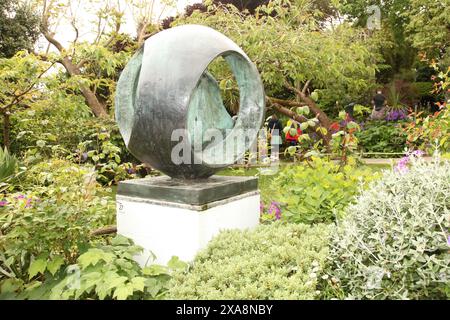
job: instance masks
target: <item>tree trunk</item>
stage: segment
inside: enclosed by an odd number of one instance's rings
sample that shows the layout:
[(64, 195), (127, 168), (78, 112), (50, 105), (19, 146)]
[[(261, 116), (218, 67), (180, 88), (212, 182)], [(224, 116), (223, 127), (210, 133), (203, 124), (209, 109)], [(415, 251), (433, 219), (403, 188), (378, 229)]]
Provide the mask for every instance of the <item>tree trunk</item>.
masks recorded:
[[(80, 90), (82, 94), (85, 99), (86, 103), (90, 108), (96, 117), (107, 117), (108, 115), (106, 110), (106, 106), (101, 103), (98, 99), (94, 92), (89, 88), (85, 86), (80, 86)], [(76, 75), (80, 75), (81, 73), (80, 69), (74, 64), (72, 62), (68, 57), (64, 57), (61, 62), (63, 66), (64, 66), (66, 70), (71, 76)]]
[(323, 127), (327, 128), (328, 132), (331, 124), (331, 122), (327, 115), (315, 104), (314, 100), (313, 100), (305, 95), (304, 94), (301, 98), (309, 107), (312, 112), (317, 115), (318, 118)]
[[(107, 110), (105, 105), (100, 102), (95, 94), (90, 88), (85, 86), (81, 86), (80, 90), (86, 101), (86, 103), (91, 109), (95, 116), (100, 117), (107, 117), (108, 115)], [(63, 65), (67, 72), (70, 76), (77, 75), (81, 75), (80, 68), (75, 64), (72, 61), (69, 57), (65, 56), (59, 62)], [(64, 48), (49, 32), (43, 32), (46, 39), (57, 48), (60, 53), (63, 54)]]

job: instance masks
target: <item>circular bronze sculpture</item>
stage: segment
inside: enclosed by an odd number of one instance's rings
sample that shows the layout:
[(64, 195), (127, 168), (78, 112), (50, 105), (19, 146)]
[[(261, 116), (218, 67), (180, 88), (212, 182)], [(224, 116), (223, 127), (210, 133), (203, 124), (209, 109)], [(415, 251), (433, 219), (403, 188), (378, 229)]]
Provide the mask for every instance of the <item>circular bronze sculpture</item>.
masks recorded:
[[(147, 163), (171, 177), (189, 179), (209, 177), (218, 170), (239, 160), (256, 140), (257, 132), (263, 121), (265, 105), (265, 96), (262, 83), (257, 69), (244, 52), (231, 40), (222, 34), (208, 27), (197, 25), (184, 25), (160, 32), (145, 41), (145, 45), (134, 55), (121, 74), (117, 87), (115, 108), (116, 118), (125, 143), (130, 152), (143, 162)], [(208, 65), (219, 56), (223, 57), (229, 65), (236, 79), (240, 93), (240, 108), (236, 120), (232, 119), (224, 107), (217, 82), (207, 70)], [(174, 160), (174, 155), (179, 156), (178, 149), (182, 141), (187, 148), (183, 149), (181, 158), (188, 161)], [(222, 137), (210, 136), (211, 129), (221, 133)], [(181, 132), (186, 132), (186, 136), (180, 140), (177, 135)]]

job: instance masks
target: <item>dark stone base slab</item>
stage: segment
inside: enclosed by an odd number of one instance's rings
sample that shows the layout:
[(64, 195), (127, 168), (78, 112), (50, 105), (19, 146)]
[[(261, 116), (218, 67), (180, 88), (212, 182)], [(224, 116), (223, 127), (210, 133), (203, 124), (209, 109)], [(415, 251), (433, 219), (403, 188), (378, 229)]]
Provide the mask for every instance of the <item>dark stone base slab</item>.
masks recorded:
[(213, 176), (207, 179), (191, 180), (183, 180), (173, 179), (167, 176), (160, 176), (148, 178), (123, 181), (119, 183), (117, 194), (123, 196), (179, 203), (193, 205), (201, 205), (239, 195), (245, 193), (258, 190), (258, 178), (254, 177), (230, 176)]

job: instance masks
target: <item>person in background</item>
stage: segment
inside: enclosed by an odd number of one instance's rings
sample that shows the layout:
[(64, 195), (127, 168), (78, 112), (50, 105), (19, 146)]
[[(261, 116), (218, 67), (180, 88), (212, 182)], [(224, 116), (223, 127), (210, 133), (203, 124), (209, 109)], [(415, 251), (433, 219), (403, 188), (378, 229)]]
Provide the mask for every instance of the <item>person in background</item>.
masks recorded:
[(378, 88), (376, 95), (372, 98), (373, 110), (370, 119), (375, 120), (381, 120), (385, 118), (386, 104), (386, 97), (381, 93), (383, 92), (379, 89)]
[(287, 131), (285, 138), (288, 146), (294, 146), (298, 145), (298, 139), (302, 132), (298, 124), (293, 123), (291, 126), (291, 129), (296, 129), (297, 133), (298, 134), (292, 135), (289, 129), (288, 133)]
[[(282, 144), (282, 139), (280, 134), (283, 129), (281, 121), (278, 118), (274, 113), (268, 123), (268, 135), (270, 142), (271, 147), (270, 152), (271, 158), (276, 159), (280, 158), (279, 157), (279, 151)], [(274, 150), (271, 149), (273, 148)]]
[(348, 118), (352, 121), (354, 120), (354, 108), (356, 104), (357, 103), (352, 102), (348, 104), (347, 104), (344, 110), (345, 110), (346, 113)]

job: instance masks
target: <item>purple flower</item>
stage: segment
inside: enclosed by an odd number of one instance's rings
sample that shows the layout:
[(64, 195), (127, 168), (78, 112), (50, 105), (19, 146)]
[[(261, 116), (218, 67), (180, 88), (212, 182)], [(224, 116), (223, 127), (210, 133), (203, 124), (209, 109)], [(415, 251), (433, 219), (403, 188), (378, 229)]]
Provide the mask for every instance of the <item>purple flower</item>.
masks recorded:
[(403, 120), (407, 118), (407, 115), (405, 111), (403, 110), (395, 110), (390, 112), (389, 112), (386, 117), (385, 120), (390, 121), (396, 121)]
[(7, 205), (9, 203), (6, 201), (0, 201), (0, 207), (3, 207)]
[(345, 127), (348, 123), (350, 121), (344, 120), (343, 120), (339, 122), (340, 127)]
[(261, 200), (260, 202), (260, 213), (263, 213), (264, 211), (264, 204)]
[(408, 168), (407, 165), (412, 157), (420, 157), (425, 154), (424, 153), (422, 150), (416, 150), (412, 152), (407, 154), (407, 155), (399, 160), (395, 168), (394, 167), (395, 171), (396, 171), (400, 173), (404, 173), (408, 172)]
[(270, 204), (269, 210), (268, 210), (270, 214), (274, 213), (275, 215), (275, 219), (278, 220), (281, 218), (281, 211), (279, 207), (279, 203), (277, 202), (272, 201), (271, 206)]
[(31, 207), (32, 198), (31, 197), (27, 199), (26, 203), (25, 208), (27, 208)]
[(420, 157), (424, 155), (424, 152), (421, 150), (416, 150), (412, 152), (411, 155), (413, 156)]
[(450, 246), (450, 234), (447, 238), (447, 245)]
[(404, 173), (408, 172), (408, 168), (407, 165), (409, 161), (409, 156), (404, 156), (406, 157), (401, 158), (398, 162), (395, 168), (393, 169), (396, 171), (403, 174)]
[(26, 197), (22, 194), (18, 196), (15, 196), (15, 199), (23, 199)]

